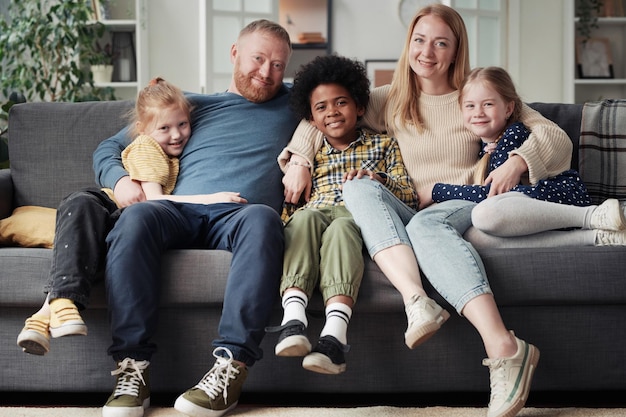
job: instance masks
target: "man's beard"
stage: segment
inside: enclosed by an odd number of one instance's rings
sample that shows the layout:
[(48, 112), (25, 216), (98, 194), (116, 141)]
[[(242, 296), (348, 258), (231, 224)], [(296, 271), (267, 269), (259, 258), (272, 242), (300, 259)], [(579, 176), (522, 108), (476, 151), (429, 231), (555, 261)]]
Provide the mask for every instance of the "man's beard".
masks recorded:
[[(256, 103), (260, 103), (265, 102), (273, 98), (276, 94), (281, 85), (271, 85), (264, 88), (253, 85), (252, 77), (243, 73), (236, 67), (234, 77), (235, 85), (240, 94), (249, 101)], [(271, 80), (267, 80), (265, 81), (272, 82)]]

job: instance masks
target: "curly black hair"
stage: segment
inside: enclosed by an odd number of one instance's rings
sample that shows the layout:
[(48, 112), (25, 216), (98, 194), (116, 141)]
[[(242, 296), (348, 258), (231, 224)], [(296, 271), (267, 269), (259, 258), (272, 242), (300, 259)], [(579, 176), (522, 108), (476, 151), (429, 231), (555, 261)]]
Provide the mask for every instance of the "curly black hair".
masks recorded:
[(321, 84), (338, 84), (346, 88), (357, 105), (366, 108), (368, 104), (370, 91), (369, 87), (370, 83), (364, 65), (359, 61), (336, 55), (327, 55), (317, 57), (307, 64), (303, 65), (298, 71), (295, 76), (289, 104), (296, 115), (300, 118), (310, 120), (312, 116), (310, 101), (310, 97), (314, 89)]

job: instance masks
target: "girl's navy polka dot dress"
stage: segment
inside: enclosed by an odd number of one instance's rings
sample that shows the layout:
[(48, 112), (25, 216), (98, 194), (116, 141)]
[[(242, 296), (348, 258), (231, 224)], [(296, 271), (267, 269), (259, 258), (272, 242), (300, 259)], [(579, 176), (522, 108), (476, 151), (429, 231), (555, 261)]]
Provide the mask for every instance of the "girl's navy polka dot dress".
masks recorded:
[[(511, 190), (521, 192), (533, 198), (557, 203), (581, 206), (591, 205), (591, 199), (585, 186), (576, 170), (568, 170), (556, 176), (541, 180), (535, 185), (518, 185)], [(491, 155), (488, 168), (489, 173), (504, 163), (508, 158), (510, 152), (520, 147), (531, 133), (522, 123), (514, 123), (505, 130), (494, 151)], [(438, 202), (454, 199), (460, 199), (478, 202), (487, 198), (490, 186), (468, 185), (454, 185), (437, 183), (433, 189), (433, 201)], [(485, 153), (481, 150), (480, 157)]]

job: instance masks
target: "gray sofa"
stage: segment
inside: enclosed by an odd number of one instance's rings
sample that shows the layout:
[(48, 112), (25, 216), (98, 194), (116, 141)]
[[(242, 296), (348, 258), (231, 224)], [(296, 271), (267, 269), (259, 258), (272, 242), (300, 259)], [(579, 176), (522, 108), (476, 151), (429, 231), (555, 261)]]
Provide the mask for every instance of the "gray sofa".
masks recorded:
[[(506, 324), (521, 337), (541, 348), (541, 357), (532, 392), (625, 391), (626, 383), (626, 247), (579, 247), (575, 248), (489, 249), (481, 252), (494, 291)], [(348, 371), (340, 376), (323, 376), (303, 370), (299, 359), (277, 358), (272, 354), (277, 335), (269, 335), (263, 342), (265, 357), (252, 368), (244, 391), (251, 393), (321, 393), (400, 394), (472, 392), (489, 392), (488, 370), (480, 364), (485, 355), (478, 335), (465, 319), (454, 314), (437, 335), (415, 350), (406, 349), (402, 335), (407, 324), (400, 297), (372, 261), (367, 259), (365, 276), (348, 335), (352, 348), (347, 357)], [(87, 337), (52, 339), (50, 352), (43, 358), (22, 353), (15, 341), (25, 319), (43, 302), (42, 288), (47, 279), (52, 250), (37, 248), (0, 247), (0, 392), (57, 392), (108, 393), (112, 389), (114, 362), (105, 354), (110, 341), (103, 285), (95, 287), (90, 308), (83, 313), (90, 331)], [(0, 170), (0, 220), (10, 215), (16, 206), (35, 205), (55, 208), (65, 194), (93, 184), (92, 153), (100, 141), (122, 128), (122, 115), (132, 103), (128, 102), (67, 103), (31, 103), (14, 106), (10, 115), (10, 146), (11, 170)], [(179, 393), (195, 384), (213, 363), (211, 341), (215, 337), (230, 256), (227, 252), (203, 250), (168, 251), (163, 260), (163, 280), (160, 326), (156, 339), (159, 349), (152, 360), (152, 393)], [(562, 125), (574, 142), (573, 164), (576, 168), (582, 105), (534, 104), (544, 115)], [(322, 318), (311, 317), (311, 341), (319, 334)], [(322, 312), (321, 298), (312, 300), (312, 310)], [(277, 299), (273, 325), (279, 322), (281, 310)]]

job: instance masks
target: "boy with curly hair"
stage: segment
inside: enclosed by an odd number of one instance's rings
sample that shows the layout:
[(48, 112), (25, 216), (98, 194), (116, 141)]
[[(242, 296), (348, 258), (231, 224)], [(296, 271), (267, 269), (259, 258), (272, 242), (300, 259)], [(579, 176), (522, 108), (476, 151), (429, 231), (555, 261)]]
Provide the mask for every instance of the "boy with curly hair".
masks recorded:
[[(304, 357), (303, 366), (306, 370), (327, 374), (339, 374), (346, 370), (345, 354), (349, 349), (347, 342), (347, 329), (363, 275), (364, 265), (360, 230), (343, 202), (342, 186), (348, 176), (364, 175), (386, 186), (402, 201), (417, 210), (418, 205), (417, 194), (404, 166), (396, 140), (392, 137), (372, 133), (357, 127), (357, 122), (363, 115), (369, 100), (369, 82), (363, 63), (343, 57), (333, 55), (318, 57), (301, 68), (295, 76), (290, 103), (296, 115), (309, 121), (324, 134), (324, 144), (315, 157), (314, 166), (298, 165), (312, 170), (312, 196), (287, 219), (285, 227), (285, 254), (280, 291), (284, 312), (281, 325), (266, 330), (280, 333), (275, 352), (276, 356)], [(324, 300), (326, 321), (316, 346), (312, 347), (306, 335), (307, 324), (306, 307), (318, 282)]]

